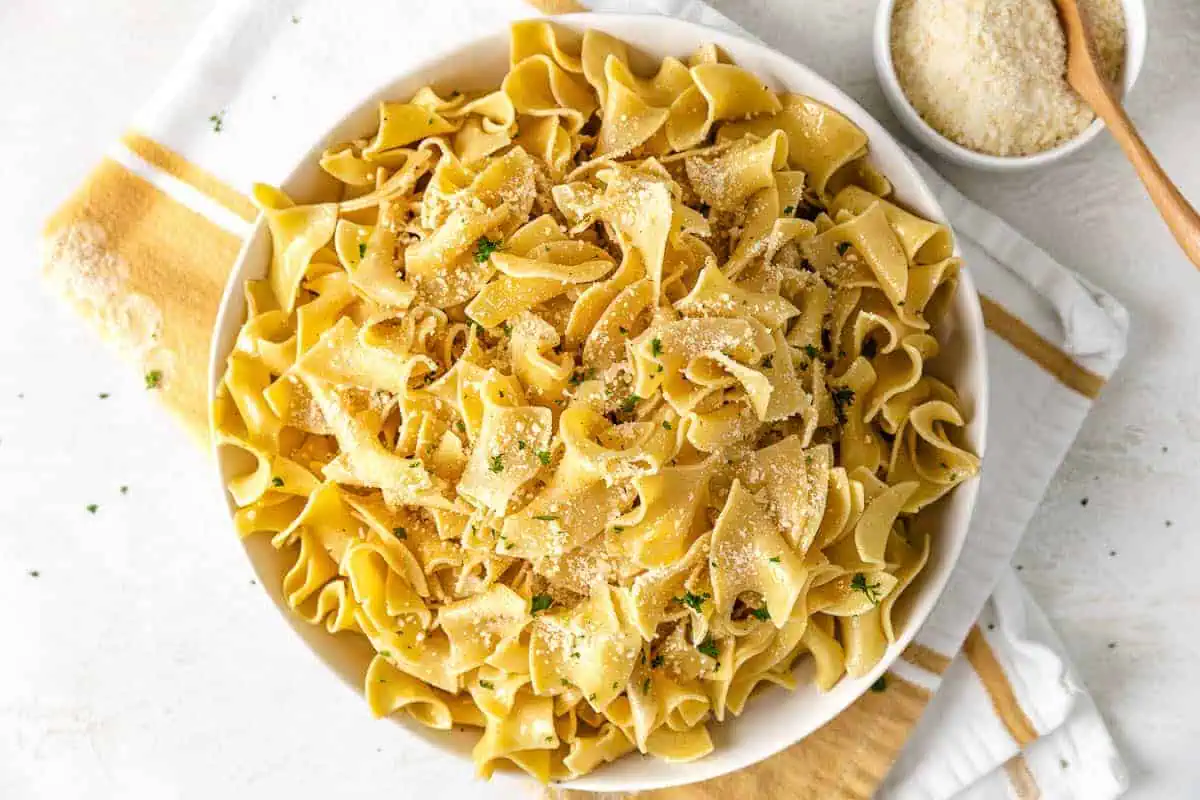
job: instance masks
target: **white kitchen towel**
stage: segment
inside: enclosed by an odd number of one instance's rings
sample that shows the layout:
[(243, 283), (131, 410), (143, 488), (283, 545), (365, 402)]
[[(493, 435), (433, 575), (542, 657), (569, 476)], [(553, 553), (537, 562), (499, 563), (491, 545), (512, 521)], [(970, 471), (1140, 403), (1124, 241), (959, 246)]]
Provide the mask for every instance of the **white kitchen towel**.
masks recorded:
[[(899, 720), (909, 741), (903, 751), (860, 753), (883, 764), (869, 787), (848, 779), (803, 789), (813, 798), (858, 798), (871, 794), (906, 799), (1026, 797), (1102, 799), (1118, 796), (1126, 784), (1123, 766), (1094, 706), (1072, 671), (1059, 642), (1008, 567), (1016, 546), (1095, 397), (1124, 354), (1127, 315), (1115, 300), (1055, 262), (994, 216), (972, 204), (922, 164), (959, 237), (966, 264), (984, 296), (991, 378), (989, 444), (972, 530), (946, 594), (912, 646), (890, 672), (897, 682), (916, 688), (924, 718)], [(164, 297), (198, 309), (191, 315), (161, 314), (162, 339), (132, 354), (156, 366), (166, 357), (184, 379), (168, 383), (163, 398), (195, 423), (203, 381), (203, 354), (212, 302), (236, 244), (250, 231), (253, 211), (244, 197), (253, 181), (279, 182), (334, 119), (370, 90), (437, 52), (540, 11), (522, 0), (349, 3), (336, 0), (230, 0), (219, 5), (128, 134), (47, 227), (46, 271), (79, 310), (111, 337), (128, 340), (121, 328)], [(664, 14), (738, 32), (725, 17), (696, 0), (586, 0), (590, 9)], [(574, 0), (536, 0), (543, 12), (579, 9)], [(186, 240), (161, 234), (177, 223), (196, 227)], [(215, 230), (212, 249), (200, 250), (202, 228)], [(223, 253), (215, 265), (194, 256), (214, 249)], [(881, 786), (877, 779), (900, 756)], [(143, 277), (142, 294), (130, 287)]]

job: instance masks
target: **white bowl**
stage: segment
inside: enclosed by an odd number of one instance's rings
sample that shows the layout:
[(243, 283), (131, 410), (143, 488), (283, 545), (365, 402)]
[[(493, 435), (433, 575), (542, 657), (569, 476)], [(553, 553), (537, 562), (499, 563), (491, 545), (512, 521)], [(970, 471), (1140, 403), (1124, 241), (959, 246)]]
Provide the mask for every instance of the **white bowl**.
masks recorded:
[[(1104, 127), (1104, 123), (1098, 118), (1075, 137), (1051, 149), (1026, 156), (998, 156), (980, 152), (961, 146), (936, 130), (923, 119), (907, 98), (897, 78), (891, 50), (891, 28), (893, 13), (897, 0), (881, 0), (878, 6), (874, 26), (874, 61), (879, 81), (886, 97), (901, 123), (916, 139), (942, 157), (957, 164), (994, 171), (1018, 171), (1047, 165), (1066, 157), (1080, 149), (1095, 138)], [(1122, 0), (1126, 21), (1126, 52), (1121, 84), (1125, 98), (1131, 92), (1144, 63), (1147, 43), (1147, 26), (1144, 0)]]
[[(803, 673), (796, 693), (773, 687), (752, 698), (743, 716), (711, 727), (716, 750), (703, 760), (676, 765), (651, 758), (627, 757), (567, 784), (572, 788), (602, 791), (646, 790), (708, 779), (751, 765), (799, 741), (839, 714), (872, 684), (911, 641), (943, 591), (965, 540), (978, 486), (977, 477), (959, 486), (941, 505), (930, 562), (917, 585), (905, 593), (897, 639), (873, 672), (857, 680), (844, 679), (831, 691), (822, 695)], [(594, 28), (610, 32), (651, 56), (685, 55), (703, 43), (712, 42), (776, 89), (805, 93), (840, 110), (868, 133), (873, 163), (893, 181), (898, 199), (924, 217), (945, 222), (944, 213), (899, 144), (879, 124), (840, 90), (807, 68), (762, 45), (692, 23), (650, 15), (574, 14), (555, 18), (556, 24), (580, 30)], [(282, 185), (288, 194), (302, 202), (325, 196), (329, 184), (317, 164), (326, 145), (362, 136), (375, 129), (378, 100), (408, 97), (424, 84), (468, 90), (495, 87), (508, 67), (508, 31), (499, 31), (422, 63), (365, 98), (314, 147)], [(958, 388), (969, 422), (964, 436), (976, 453), (983, 454), (987, 411), (987, 389), (983, 322), (978, 297), (968, 272), (964, 271), (951, 310), (938, 333), (944, 347), (933, 371)], [(297, 619), (286, 608), (278, 587), (291, 559), (273, 550), (265, 535), (245, 540), (245, 549), (261, 581), (290, 624), (324, 662), (358, 693), (371, 652), (361, 637), (335, 636)], [(271, 253), (268, 231), (261, 218), (241, 252), (225, 290), (214, 333), (210, 369), (210, 392), (215, 392), (246, 311), (242, 290), (245, 279), (266, 277)], [(405, 718), (401, 720), (415, 735), (460, 758), (463, 771), (473, 769), (468, 756), (476, 735), (433, 731)], [(235, 452), (217, 448), (219, 491), (233, 512), (225, 487), (230, 478), (247, 470)]]

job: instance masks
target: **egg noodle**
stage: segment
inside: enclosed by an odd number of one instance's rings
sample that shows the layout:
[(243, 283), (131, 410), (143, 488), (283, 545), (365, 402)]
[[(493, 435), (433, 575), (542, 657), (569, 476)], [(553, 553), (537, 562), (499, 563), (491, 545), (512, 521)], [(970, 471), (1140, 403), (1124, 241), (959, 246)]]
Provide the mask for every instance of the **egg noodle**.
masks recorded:
[(241, 452), (248, 469), (229, 484), (240, 535), (265, 534), (296, 561), (282, 578), (283, 596), (297, 615), (332, 632), (364, 637), (376, 652), (363, 679), (366, 699), (377, 716), (403, 712), (432, 728), (476, 727), (475, 763), (485, 777), (507, 761), (543, 781), (582, 775), (635, 749), (677, 762), (711, 752), (708, 724), (742, 712), (756, 686), (795, 686), (794, 665), (804, 661), (821, 690), (871, 671), (895, 636), (895, 604), (929, 557), (930, 537), (919, 513), (978, 470), (978, 460), (961, 444), (964, 419), (955, 392), (924, 369), (939, 348), (931, 329), (951, 301), (959, 269), (949, 230), (889, 203), (890, 183), (866, 162), (867, 136), (841, 114), (805, 96), (775, 93), (709, 45), (683, 61), (666, 57), (651, 77), (634, 73), (625, 43), (596, 30), (579, 35), (533, 20), (511, 30), (511, 67), (498, 90), (474, 95), (423, 88), (408, 102), (381, 102), (375, 135), (329, 148), (319, 163), (339, 184), (335, 200), (298, 206), (276, 188), (255, 188), (274, 243), (269, 277), (246, 283), (247, 312), (213, 409), (218, 443)]

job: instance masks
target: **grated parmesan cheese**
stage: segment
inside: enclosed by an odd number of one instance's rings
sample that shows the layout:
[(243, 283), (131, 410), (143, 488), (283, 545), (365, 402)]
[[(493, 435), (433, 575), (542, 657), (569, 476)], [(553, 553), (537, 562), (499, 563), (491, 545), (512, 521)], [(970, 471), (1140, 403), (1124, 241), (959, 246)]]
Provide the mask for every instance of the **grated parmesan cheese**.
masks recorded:
[[(988, 154), (1004, 156), (1026, 155), (1048, 150), (1078, 135), (1094, 120), (1094, 113), (1066, 82), (1067, 47), (1053, 0), (899, 0), (893, 13), (891, 47), (897, 76), (905, 95), (926, 122), (959, 145)], [(1103, 74), (1114, 83), (1121, 74), (1125, 48), (1125, 22), (1120, 0), (1079, 0), (1090, 25)]]

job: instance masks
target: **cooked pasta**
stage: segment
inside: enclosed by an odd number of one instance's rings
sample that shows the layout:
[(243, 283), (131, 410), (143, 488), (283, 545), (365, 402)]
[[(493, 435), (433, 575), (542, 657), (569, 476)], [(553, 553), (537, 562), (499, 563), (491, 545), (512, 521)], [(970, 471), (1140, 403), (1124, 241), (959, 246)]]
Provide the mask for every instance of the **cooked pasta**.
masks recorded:
[(269, 276), (246, 284), (248, 312), (217, 396), (214, 417), (218, 443), (244, 451), (255, 466), (229, 483), (241, 535), (267, 534), (295, 563), (280, 579), (287, 604), (311, 624), (367, 639), (376, 652), (363, 679), (375, 715), (406, 714), (429, 727), (479, 729), (474, 758), (481, 775), (512, 764), (543, 781), (580, 775), (634, 750), (675, 761), (699, 758), (713, 749), (707, 725), (743, 711), (757, 686), (793, 686), (796, 662), (812, 659), (819, 688), (868, 673), (897, 634), (896, 602), (926, 563), (932, 543), (921, 512), (978, 470), (978, 460), (963, 444), (964, 415), (955, 391), (926, 371), (959, 269), (948, 230), (886, 200), (891, 185), (866, 162), (867, 136), (841, 114), (807, 97), (776, 93), (708, 47), (683, 60), (666, 58), (653, 76), (633, 72), (625, 43), (597, 31), (575, 34), (532, 20), (511, 28), (511, 69), (496, 91), (471, 95), (425, 88), (406, 102), (382, 102), (375, 134), (328, 149), (319, 163), (341, 188), (327, 201), (302, 206), (268, 186), (255, 191), (275, 246)]

